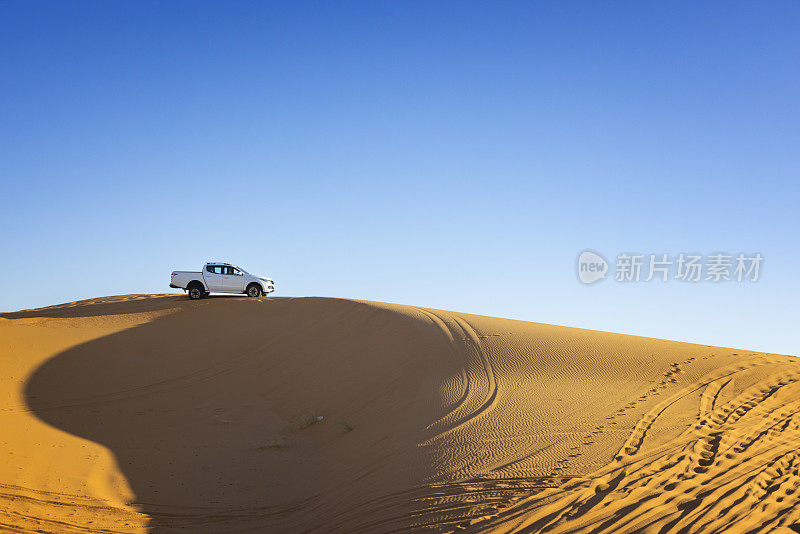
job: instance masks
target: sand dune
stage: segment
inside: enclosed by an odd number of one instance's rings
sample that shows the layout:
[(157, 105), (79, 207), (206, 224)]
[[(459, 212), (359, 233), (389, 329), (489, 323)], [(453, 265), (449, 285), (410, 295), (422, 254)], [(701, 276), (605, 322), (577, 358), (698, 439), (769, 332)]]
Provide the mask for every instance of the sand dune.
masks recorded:
[(639, 532), (800, 532), (800, 457), (800, 369), (795, 358), (404, 306), (325, 298), (212, 298), (196, 302), (174, 295), (135, 295), (97, 299), (0, 315), (0, 458), (0, 529), (18, 532)]

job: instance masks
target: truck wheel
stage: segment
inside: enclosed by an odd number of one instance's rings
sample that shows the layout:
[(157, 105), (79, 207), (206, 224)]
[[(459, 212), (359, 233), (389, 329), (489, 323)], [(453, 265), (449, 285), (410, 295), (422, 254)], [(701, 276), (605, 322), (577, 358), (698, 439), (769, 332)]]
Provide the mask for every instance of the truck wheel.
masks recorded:
[(202, 287), (198, 285), (192, 285), (188, 290), (188, 294), (190, 299), (194, 300), (198, 300), (205, 296), (205, 293)]
[(262, 291), (261, 286), (260, 288), (258, 284), (252, 283), (254, 284), (250, 284), (247, 288), (247, 295), (250, 297), (257, 297), (261, 296)]

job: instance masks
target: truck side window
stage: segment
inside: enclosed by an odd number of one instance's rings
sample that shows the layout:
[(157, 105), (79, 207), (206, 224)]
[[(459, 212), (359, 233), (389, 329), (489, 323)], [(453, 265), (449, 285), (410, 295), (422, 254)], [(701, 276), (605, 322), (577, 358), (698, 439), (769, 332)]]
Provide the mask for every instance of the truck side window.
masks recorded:
[(207, 265), (206, 268), (207, 272), (212, 273), (214, 273), (213, 266), (209, 265)]

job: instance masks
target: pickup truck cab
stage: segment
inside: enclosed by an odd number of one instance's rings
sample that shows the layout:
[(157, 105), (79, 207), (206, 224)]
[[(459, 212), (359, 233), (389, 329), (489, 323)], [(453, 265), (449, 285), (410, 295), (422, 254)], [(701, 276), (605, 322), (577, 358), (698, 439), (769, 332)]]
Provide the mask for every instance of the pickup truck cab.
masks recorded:
[(259, 277), (252, 275), (240, 267), (228, 263), (216, 262), (210, 262), (205, 264), (201, 272), (183, 271), (172, 271), (169, 287), (183, 289), (188, 292), (189, 297), (194, 300), (202, 298), (212, 292), (246, 294), (251, 297), (257, 297), (268, 294), (274, 291), (274, 283), (272, 279)]

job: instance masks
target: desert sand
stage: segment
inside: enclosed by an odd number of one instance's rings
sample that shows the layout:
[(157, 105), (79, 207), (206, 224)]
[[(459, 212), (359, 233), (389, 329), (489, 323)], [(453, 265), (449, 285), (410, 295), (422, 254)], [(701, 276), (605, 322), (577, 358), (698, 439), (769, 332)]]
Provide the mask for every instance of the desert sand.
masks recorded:
[(793, 357), (622, 335), (398, 305), (327, 298), (210, 298), (195, 302), (181, 295), (131, 295), (103, 298), (0, 315), (0, 530), (15, 532), (202, 532), (349, 533), (378, 532), (800, 532), (800, 427), (800, 364)]

